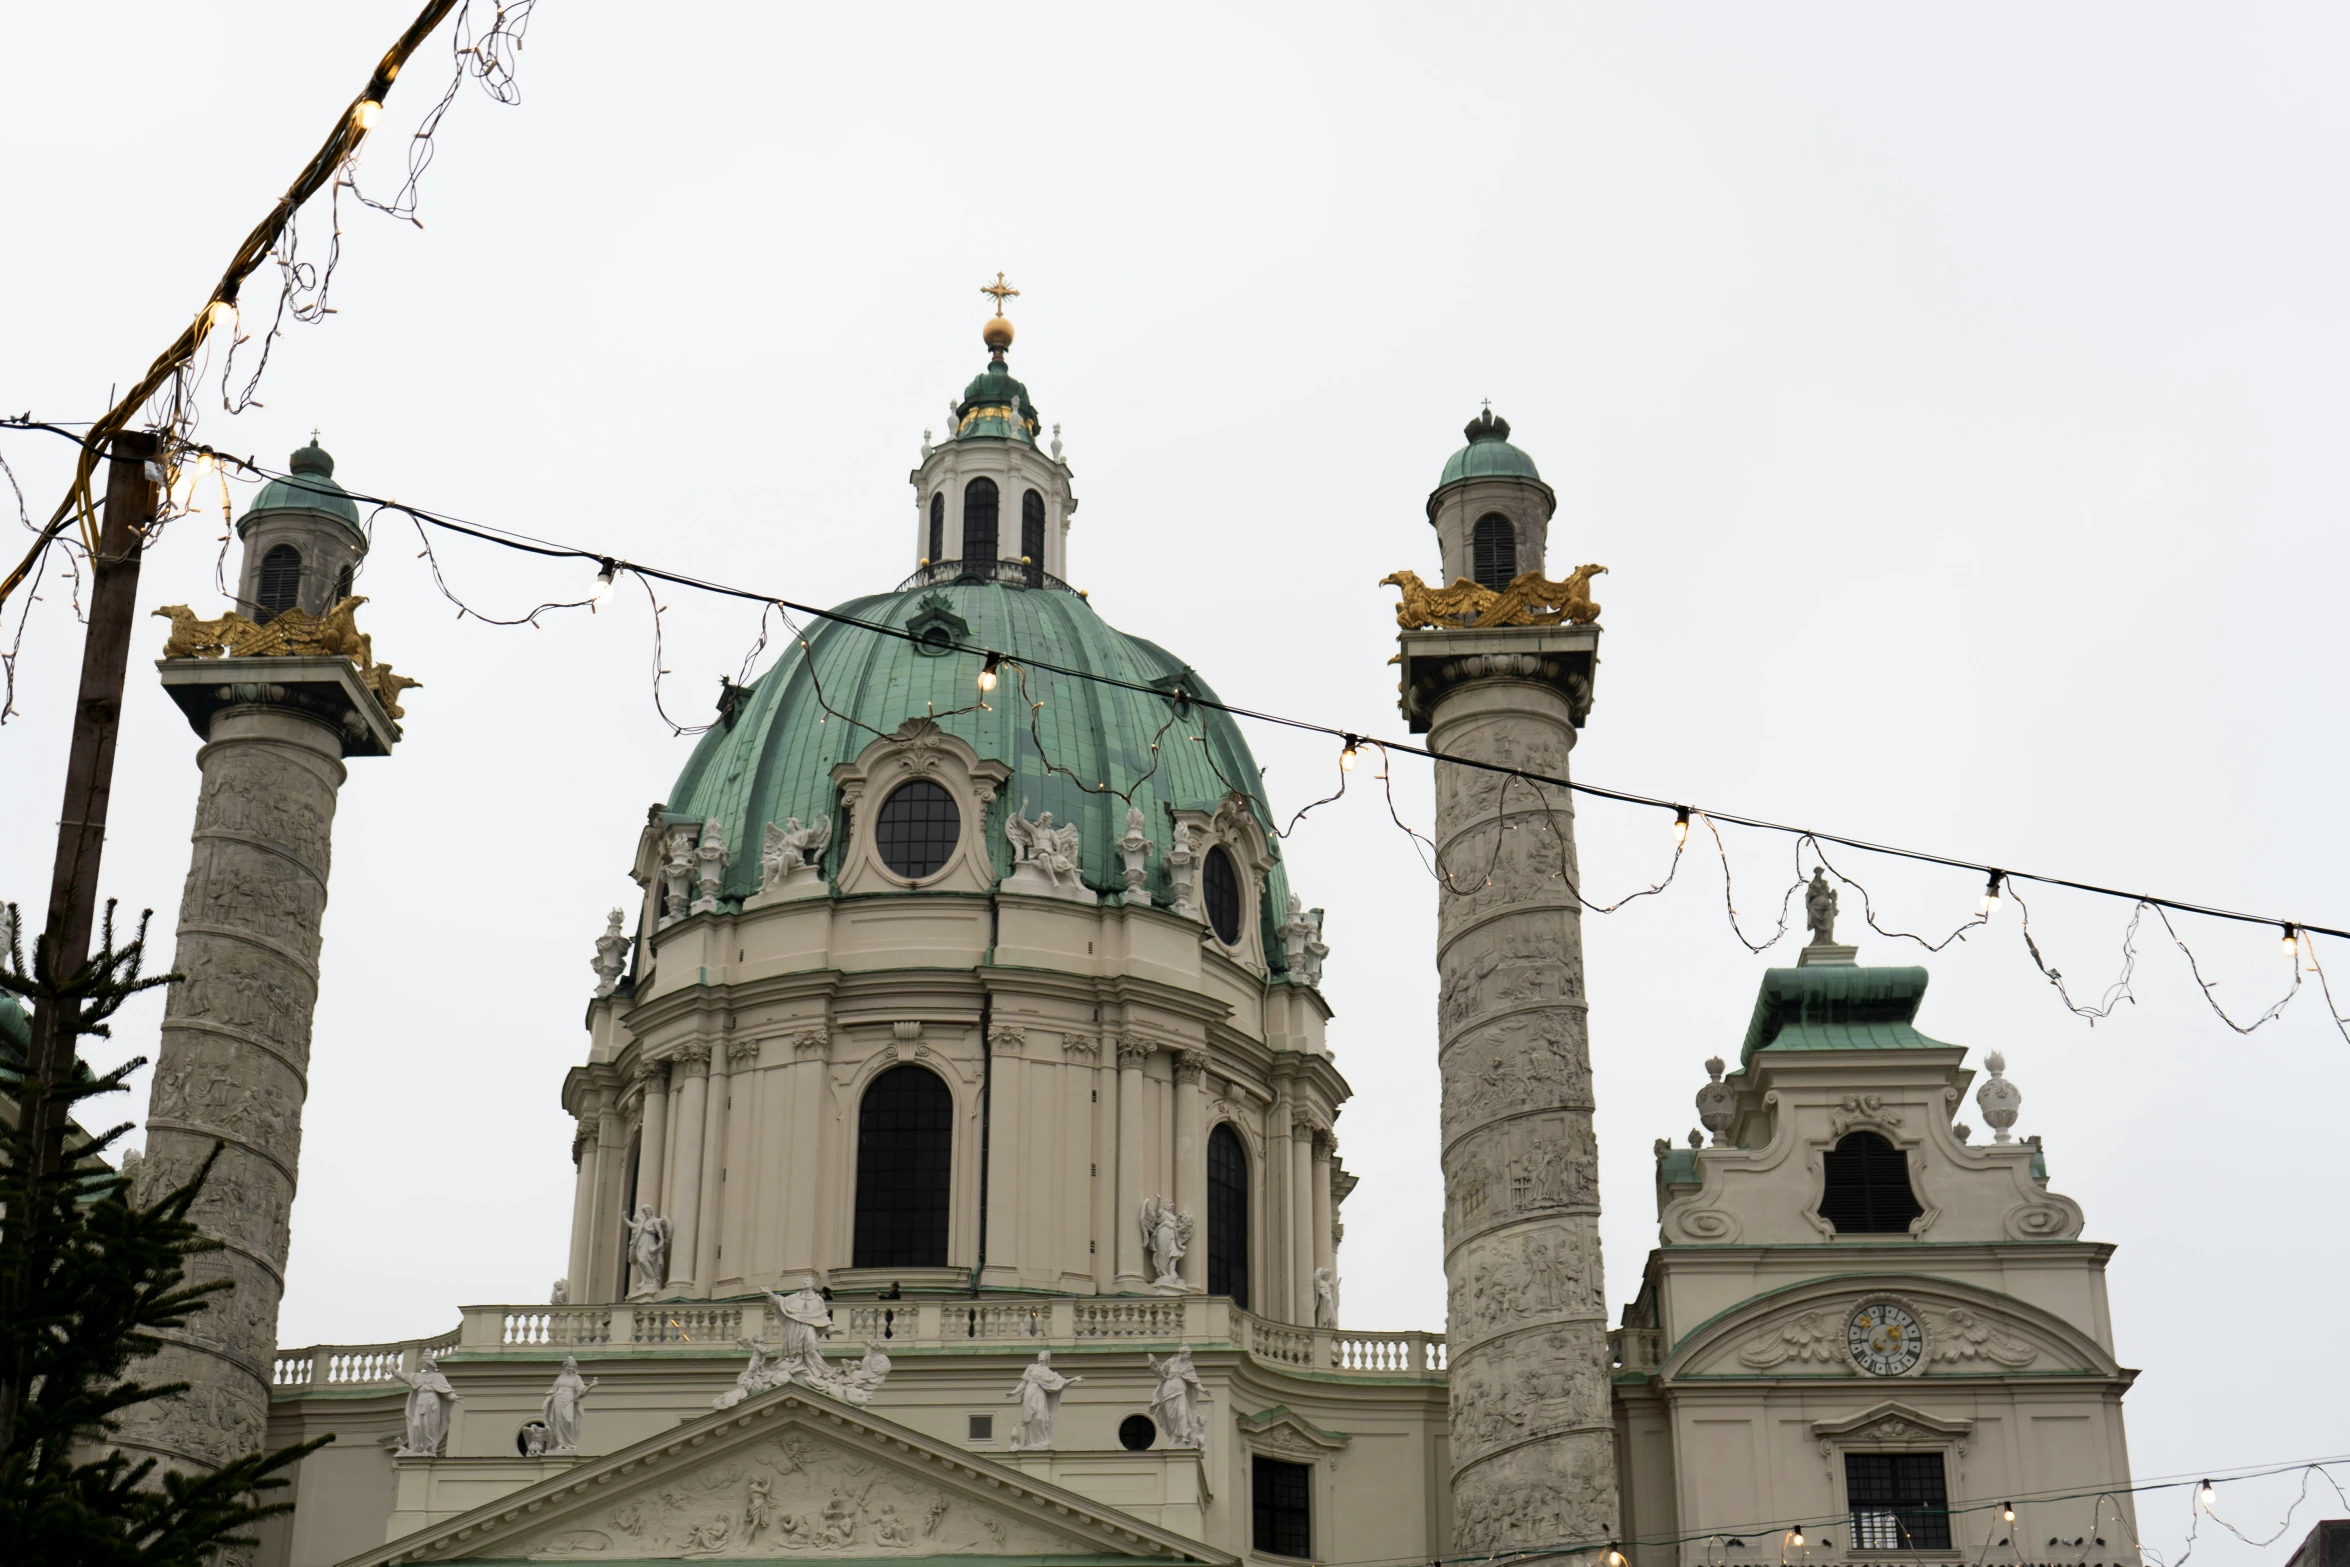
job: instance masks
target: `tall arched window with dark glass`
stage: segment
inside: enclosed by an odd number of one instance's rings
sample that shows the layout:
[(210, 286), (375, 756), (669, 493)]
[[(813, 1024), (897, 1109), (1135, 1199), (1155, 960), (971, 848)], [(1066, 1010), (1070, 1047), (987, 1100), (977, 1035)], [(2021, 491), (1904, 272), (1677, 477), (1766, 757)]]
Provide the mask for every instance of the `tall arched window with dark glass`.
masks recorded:
[(257, 574), (255, 586), (255, 622), (264, 624), (297, 605), (302, 569), (302, 558), (295, 546), (281, 543), (268, 550), (264, 555)]
[(1250, 1305), (1249, 1252), (1249, 1171), (1245, 1149), (1230, 1123), (1218, 1123), (1208, 1141), (1207, 1254), (1207, 1289), (1209, 1294), (1227, 1296), (1244, 1309)]
[(980, 477), (969, 481), (964, 490), (962, 535), (960, 559), (968, 565), (994, 561), (998, 554), (998, 527), (999, 493), (997, 485), (990, 478)]
[(859, 1110), (852, 1266), (859, 1267), (945, 1267), (950, 1199), (953, 1108), (951, 1093), (937, 1076), (920, 1066), (902, 1065), (883, 1072), (865, 1090)]
[(1040, 582), (1045, 563), (1046, 549), (1045, 504), (1039, 492), (1029, 489), (1022, 497), (1021, 554), (1028, 567), (1027, 575), (1032, 583)]
[(1209, 922), (1217, 938), (1227, 946), (1236, 946), (1240, 941), (1242, 905), (1239, 874), (1228, 851), (1218, 845), (1208, 851), (1202, 870), (1203, 893)]
[(928, 511), (928, 544), (927, 559), (931, 562), (938, 562), (944, 555), (944, 511), (945, 507), (943, 491), (934, 493), (930, 499)]
[(1499, 514), (1487, 514), (1475, 523), (1472, 536), (1472, 576), (1479, 585), (1498, 591), (1506, 587), (1518, 574), (1515, 530), (1509, 519)]
[(1878, 1133), (1857, 1130), (1844, 1136), (1824, 1157), (1824, 1183), (1819, 1212), (1839, 1233), (1906, 1234), (1923, 1210), (1912, 1189), (1905, 1154)]

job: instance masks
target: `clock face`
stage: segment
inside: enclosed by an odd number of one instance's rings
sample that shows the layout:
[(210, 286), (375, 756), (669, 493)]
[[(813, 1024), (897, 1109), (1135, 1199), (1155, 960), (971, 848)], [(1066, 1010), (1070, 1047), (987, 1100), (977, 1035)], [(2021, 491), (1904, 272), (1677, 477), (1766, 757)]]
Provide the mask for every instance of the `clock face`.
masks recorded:
[(1848, 1352), (1862, 1371), (1878, 1376), (1898, 1376), (1917, 1366), (1924, 1349), (1922, 1329), (1913, 1314), (1901, 1306), (1884, 1300), (1863, 1304), (1850, 1319), (1847, 1330)]

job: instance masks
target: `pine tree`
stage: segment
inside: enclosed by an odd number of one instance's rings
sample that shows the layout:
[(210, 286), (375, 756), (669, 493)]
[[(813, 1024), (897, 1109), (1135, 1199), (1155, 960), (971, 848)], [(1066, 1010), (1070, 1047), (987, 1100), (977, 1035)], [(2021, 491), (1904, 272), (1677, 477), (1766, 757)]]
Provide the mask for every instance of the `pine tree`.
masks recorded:
[(149, 916), (143, 914), (136, 939), (116, 947), (112, 902), (107, 904), (101, 950), (74, 974), (58, 975), (42, 939), (28, 971), (16, 933), (15, 907), (6, 908), (7, 965), (0, 969), (0, 1073), (16, 1101), (14, 1117), (0, 1131), (0, 1535), (11, 1561), (91, 1567), (194, 1567), (255, 1543), (253, 1525), (292, 1507), (263, 1497), (289, 1484), (281, 1472), (331, 1438), (240, 1458), (202, 1476), (161, 1473), (151, 1458), (136, 1463), (105, 1445), (121, 1410), (183, 1391), (186, 1383), (142, 1383), (135, 1366), (159, 1347), (158, 1331), (182, 1328), (230, 1283), (187, 1283), (187, 1259), (220, 1246), (200, 1233), (189, 1214), (211, 1170), (211, 1158), (183, 1185), (142, 1206), (132, 1198), (130, 1179), (104, 1161), (130, 1124), (92, 1136), (68, 1120), (62, 1159), (33, 1179), (34, 1110), (45, 1099), (66, 1111), (123, 1088), (142, 1057), (99, 1077), (76, 1057), (71, 1081), (57, 1085), (24, 1080), (22, 999), (34, 1008), (59, 1008), (78, 1038), (108, 1036), (108, 1019), (129, 999), (179, 976), (140, 977)]

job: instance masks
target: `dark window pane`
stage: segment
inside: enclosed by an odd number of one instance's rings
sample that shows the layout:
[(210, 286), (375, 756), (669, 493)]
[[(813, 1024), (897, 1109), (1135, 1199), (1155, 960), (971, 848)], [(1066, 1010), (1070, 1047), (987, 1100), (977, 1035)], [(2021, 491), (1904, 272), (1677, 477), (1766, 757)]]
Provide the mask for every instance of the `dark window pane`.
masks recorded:
[(1939, 1452), (1919, 1453), (1846, 1453), (1847, 1504), (1851, 1508), (1853, 1545), (1857, 1550), (1949, 1550), (1952, 1546), (1943, 1457)]
[(1037, 569), (1045, 565), (1045, 508), (1043, 499), (1037, 491), (1029, 490), (1024, 493), (1022, 502), (1021, 555)]
[(1819, 1211), (1839, 1233), (1907, 1233), (1911, 1224), (1923, 1211), (1911, 1188), (1905, 1155), (1881, 1136), (1870, 1132), (1852, 1132), (1824, 1156), (1823, 1193)]
[(959, 809), (945, 789), (927, 780), (915, 780), (900, 787), (887, 798), (876, 818), (876, 847), (885, 865), (903, 878), (918, 879), (933, 875), (944, 866), (960, 839)]
[(347, 563), (338, 574), (333, 602), (338, 603), (351, 596), (354, 584), (355, 568)]
[(1252, 1544), (1256, 1552), (1303, 1559), (1311, 1556), (1311, 1517), (1310, 1496), (1311, 1466), (1259, 1456), (1251, 1456), (1253, 1516)]
[(990, 479), (982, 477), (971, 480), (966, 486), (964, 500), (961, 559), (966, 562), (983, 562), (996, 560), (998, 552), (998, 486)]
[(1211, 1134), (1208, 1146), (1208, 1294), (1227, 1296), (1244, 1309), (1250, 1305), (1249, 1246), (1249, 1167), (1240, 1138), (1229, 1123), (1220, 1123)]
[(866, 1089), (859, 1110), (853, 1267), (944, 1267), (947, 1261), (953, 1107), (951, 1094), (938, 1077), (921, 1067), (906, 1064), (881, 1073)]
[(1515, 531), (1509, 520), (1498, 514), (1487, 514), (1474, 525), (1472, 540), (1472, 575), (1478, 584), (1499, 591), (1518, 575)]
[(1129, 1451), (1144, 1451), (1151, 1447), (1157, 1436), (1157, 1427), (1149, 1416), (1140, 1414), (1126, 1416), (1118, 1428), (1118, 1437), (1122, 1448)]
[(935, 492), (930, 499), (928, 517), (928, 560), (935, 562), (942, 558), (944, 553), (944, 499), (943, 492)]
[(255, 584), (256, 612), (253, 618), (258, 623), (265, 623), (297, 605), (302, 567), (301, 554), (290, 544), (280, 544), (271, 548), (262, 559)]
[(1204, 897), (1210, 923), (1217, 937), (1228, 946), (1237, 945), (1240, 933), (1241, 899), (1238, 873), (1227, 851), (1219, 846), (1209, 850), (1203, 869)]

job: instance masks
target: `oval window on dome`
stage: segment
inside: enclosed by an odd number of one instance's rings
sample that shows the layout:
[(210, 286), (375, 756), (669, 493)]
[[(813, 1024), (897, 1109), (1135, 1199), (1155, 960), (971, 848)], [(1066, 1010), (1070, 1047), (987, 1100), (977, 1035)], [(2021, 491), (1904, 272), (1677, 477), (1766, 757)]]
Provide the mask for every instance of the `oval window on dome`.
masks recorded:
[(919, 880), (936, 874), (947, 862), (960, 840), (960, 812), (952, 796), (937, 784), (923, 779), (903, 784), (884, 801), (875, 820), (876, 848), (886, 867), (907, 880)]
[(1210, 924), (1219, 940), (1228, 946), (1238, 946), (1241, 926), (1241, 892), (1238, 872), (1228, 852), (1219, 845), (1209, 850), (1202, 870), (1204, 899)]

